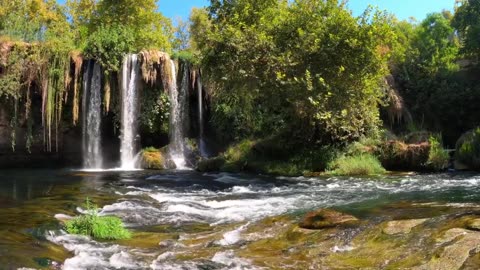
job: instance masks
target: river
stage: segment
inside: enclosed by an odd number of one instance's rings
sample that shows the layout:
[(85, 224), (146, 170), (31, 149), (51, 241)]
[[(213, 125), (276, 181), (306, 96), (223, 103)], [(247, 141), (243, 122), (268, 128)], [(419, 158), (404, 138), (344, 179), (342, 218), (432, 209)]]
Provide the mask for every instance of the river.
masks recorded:
[[(115, 171), (89, 172), (70, 170), (2, 170), (0, 174), (0, 236), (0, 269), (132, 269), (266, 269), (255, 256), (245, 256), (249, 243), (273, 236), (266, 233), (259, 233), (253, 229), (269, 218), (282, 216), (294, 220), (310, 210), (323, 207), (332, 207), (364, 219), (388, 219), (397, 214), (416, 216), (415, 211), (401, 211), (391, 206), (405, 203), (423, 205), (441, 205), (458, 209), (476, 207), (480, 199), (480, 176), (472, 174), (447, 174), (392, 176), (369, 178), (333, 178), (277, 177), (241, 174), (217, 173), (199, 173), (192, 171), (144, 171), (122, 172)], [(133, 233), (133, 239), (120, 241), (95, 241), (86, 237), (66, 234), (57, 218), (67, 215), (73, 216), (83, 212), (82, 205), (87, 197), (101, 208), (100, 215), (114, 215), (120, 217)], [(429, 215), (439, 215), (430, 210)]]

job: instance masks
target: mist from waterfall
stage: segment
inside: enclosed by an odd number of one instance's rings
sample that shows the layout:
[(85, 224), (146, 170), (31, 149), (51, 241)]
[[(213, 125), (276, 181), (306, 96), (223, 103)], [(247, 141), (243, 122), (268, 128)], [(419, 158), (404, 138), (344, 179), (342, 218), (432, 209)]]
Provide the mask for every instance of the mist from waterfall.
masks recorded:
[(138, 120), (137, 122), (138, 110), (137, 106), (138, 100), (138, 87), (140, 83), (140, 63), (136, 54), (131, 54), (126, 56), (123, 63), (122, 72), (121, 99), (121, 147), (120, 151), (121, 157), (121, 170), (132, 170), (137, 168), (136, 160), (137, 152), (137, 140)]
[(169, 91), (171, 105), (170, 124), (170, 138), (169, 153), (171, 158), (175, 164), (177, 169), (188, 169), (185, 158), (184, 132), (183, 125), (184, 114), (189, 75), (187, 67), (185, 68), (182, 77), (181, 87), (179, 92), (177, 81), (176, 69), (174, 61), (171, 59), (171, 68), (172, 82)]
[(84, 90), (82, 101), (82, 141), (83, 163), (83, 167), (86, 169), (101, 169), (103, 165), (103, 160), (101, 148), (101, 120), (102, 98), (101, 100), (102, 71), (100, 65), (94, 61), (89, 61), (83, 73), (83, 92)]

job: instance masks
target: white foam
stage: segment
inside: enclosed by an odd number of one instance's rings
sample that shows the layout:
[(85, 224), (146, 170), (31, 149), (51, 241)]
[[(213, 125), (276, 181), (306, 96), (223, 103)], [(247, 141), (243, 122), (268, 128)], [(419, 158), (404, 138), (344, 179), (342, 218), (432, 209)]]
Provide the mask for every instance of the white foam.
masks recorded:
[(253, 266), (249, 260), (243, 259), (236, 257), (233, 251), (232, 250), (228, 250), (228, 251), (217, 252), (213, 257), (211, 260), (214, 262), (222, 264), (228, 267), (229, 270), (235, 270), (260, 269), (258, 268)]
[(237, 243), (241, 240), (241, 233), (247, 228), (249, 224), (248, 223), (244, 225), (243, 225), (236, 229), (225, 233), (224, 235), (223, 233), (223, 239), (222, 239), (217, 243), (223, 246), (226, 246), (233, 245)]
[(117, 269), (137, 269), (141, 267), (139, 264), (134, 261), (129, 253), (124, 251), (122, 251), (114, 254), (110, 257), (109, 261), (110, 265)]
[(346, 245), (348, 246), (334, 246), (331, 250), (333, 251), (331, 252), (337, 253), (346, 252), (354, 250), (354, 247), (350, 246)]

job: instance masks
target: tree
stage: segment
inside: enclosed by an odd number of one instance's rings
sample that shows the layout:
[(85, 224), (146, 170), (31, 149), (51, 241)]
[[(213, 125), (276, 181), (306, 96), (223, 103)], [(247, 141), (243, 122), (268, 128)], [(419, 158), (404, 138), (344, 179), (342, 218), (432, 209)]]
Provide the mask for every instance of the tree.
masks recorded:
[(345, 141), (354, 139), (376, 129), (379, 123), (378, 104), (382, 95), (379, 83), (386, 71), (386, 59), (390, 57), (387, 47), (393, 33), (385, 14), (368, 12), (359, 18), (354, 18), (343, 1), (300, 0), (292, 2), (284, 0), (272, 0), (264, 1), (248, 0), (226, 1), (213, 0), (208, 10), (209, 16), (208, 21), (200, 10), (192, 15), (192, 29), (203, 29), (202, 35), (192, 34), (193, 42), (202, 51), (203, 64), (215, 86), (213, 93), (213, 120), (221, 133), (233, 134), (234, 138), (253, 136), (270, 136), (274, 134), (289, 134), (291, 138), (317, 143)]
[(172, 48), (173, 34), (173, 27), (170, 20), (157, 11), (158, 7), (155, 0), (102, 0), (98, 2), (97, 12), (92, 17), (89, 29), (90, 35), (95, 35), (96, 30), (113, 25), (122, 26), (132, 33), (134, 37), (134, 49), (138, 51), (142, 49), (158, 49), (167, 52), (171, 52)]
[(480, 1), (474, 0), (457, 0), (457, 5), (454, 17), (452, 23), (453, 26), (459, 31), (462, 42), (462, 52), (467, 55), (474, 56), (478, 59), (480, 56)]

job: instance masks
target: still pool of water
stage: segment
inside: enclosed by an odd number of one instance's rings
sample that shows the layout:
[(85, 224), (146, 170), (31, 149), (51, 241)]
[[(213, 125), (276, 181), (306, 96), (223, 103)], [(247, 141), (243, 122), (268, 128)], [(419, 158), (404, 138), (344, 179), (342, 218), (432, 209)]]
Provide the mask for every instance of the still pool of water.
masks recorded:
[[(362, 218), (378, 218), (384, 215), (415, 215), (415, 212), (402, 212), (391, 206), (406, 203), (449, 205), (457, 207), (468, 207), (480, 203), (480, 176), (467, 174), (446, 174), (403, 176), (392, 176), (380, 178), (293, 178), (221, 173), (202, 174), (192, 171), (85, 172), (66, 170), (0, 170), (0, 269), (34, 268), (33, 269), (254, 269), (261, 268), (248, 258), (237, 256), (237, 250), (241, 249), (242, 233), (263, 219), (286, 214), (295, 217), (315, 208), (332, 207), (350, 213)], [(100, 206), (102, 215), (114, 215), (120, 217), (134, 234), (132, 240), (103, 242), (66, 234), (55, 216), (76, 215), (83, 211), (82, 206), (87, 197)]]

